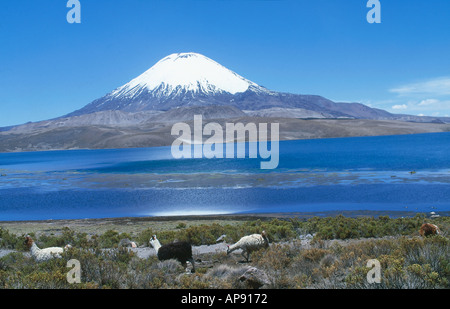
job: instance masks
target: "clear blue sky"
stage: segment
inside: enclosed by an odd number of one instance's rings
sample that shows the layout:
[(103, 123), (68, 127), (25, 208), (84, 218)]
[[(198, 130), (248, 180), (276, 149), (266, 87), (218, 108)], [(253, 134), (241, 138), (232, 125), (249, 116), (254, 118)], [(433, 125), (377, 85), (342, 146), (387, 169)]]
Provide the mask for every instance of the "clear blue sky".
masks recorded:
[(272, 90), (303, 94), (317, 94), (336, 101), (360, 102), (392, 112), (443, 116), (450, 115), (450, 0), (381, 0), (382, 24), (369, 24), (366, 19), (367, 0), (220, 0), (81, 0), (81, 24), (70, 24), (66, 22), (67, 0), (2, 0), (0, 4), (0, 126), (4, 126), (53, 118), (80, 108), (142, 73), (162, 58), (174, 52), (197, 52), (205, 55), (243, 76)]

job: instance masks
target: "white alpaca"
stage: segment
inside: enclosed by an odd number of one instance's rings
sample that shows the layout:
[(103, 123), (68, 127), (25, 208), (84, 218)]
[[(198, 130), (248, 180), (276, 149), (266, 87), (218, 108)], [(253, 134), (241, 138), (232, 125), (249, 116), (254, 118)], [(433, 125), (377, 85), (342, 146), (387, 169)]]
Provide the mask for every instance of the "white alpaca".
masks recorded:
[(254, 234), (242, 237), (238, 242), (233, 245), (229, 245), (227, 249), (227, 255), (234, 251), (238, 249), (242, 249), (242, 253), (241, 253), (248, 263), (250, 255), (250, 253), (259, 249), (263, 248), (267, 248), (269, 245), (269, 241), (264, 230), (261, 234)]
[[(64, 252), (64, 248), (58, 247), (52, 247), (41, 249), (38, 247), (29, 235), (27, 235), (26, 238), (25, 243), (30, 250), (32, 256), (35, 260), (39, 262), (47, 260), (54, 258), (61, 258), (60, 254)], [(69, 248), (71, 246), (67, 244), (65, 248)]]

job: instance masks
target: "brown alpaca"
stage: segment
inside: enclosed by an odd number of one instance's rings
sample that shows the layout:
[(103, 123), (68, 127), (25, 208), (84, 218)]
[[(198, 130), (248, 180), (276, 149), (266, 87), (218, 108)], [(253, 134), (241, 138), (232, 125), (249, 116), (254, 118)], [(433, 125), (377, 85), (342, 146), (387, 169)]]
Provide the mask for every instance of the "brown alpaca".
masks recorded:
[(432, 235), (436, 235), (440, 234), (440, 230), (439, 229), (436, 225), (427, 223), (424, 223), (421, 227), (419, 231), (419, 232), (422, 237), (426, 237)]

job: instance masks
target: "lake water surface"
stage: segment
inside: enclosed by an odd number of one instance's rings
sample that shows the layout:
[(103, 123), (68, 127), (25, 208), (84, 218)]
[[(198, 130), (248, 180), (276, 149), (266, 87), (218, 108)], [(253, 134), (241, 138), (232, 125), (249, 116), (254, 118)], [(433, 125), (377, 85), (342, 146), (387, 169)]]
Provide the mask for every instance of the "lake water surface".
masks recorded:
[(350, 210), (438, 212), (450, 211), (450, 133), (427, 134), (286, 141), (280, 142), (279, 168), (272, 170), (260, 170), (261, 159), (173, 159), (169, 147), (142, 148), (136, 149), (79, 150), (18, 153), (0, 153), (0, 220), (32, 220), (166, 215), (281, 212), (314, 212)]

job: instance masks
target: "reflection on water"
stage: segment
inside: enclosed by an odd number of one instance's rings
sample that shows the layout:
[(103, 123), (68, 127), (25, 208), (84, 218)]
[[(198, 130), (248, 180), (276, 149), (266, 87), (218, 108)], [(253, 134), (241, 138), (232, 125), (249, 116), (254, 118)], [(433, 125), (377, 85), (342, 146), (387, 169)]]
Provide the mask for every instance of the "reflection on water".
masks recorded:
[(127, 149), (60, 151), (0, 154), (0, 220), (98, 217), (173, 214), (198, 214), (243, 212), (292, 211), (352, 209), (408, 209), (422, 211), (436, 210), (449, 211), (450, 191), (450, 133), (295, 141), (280, 142), (280, 164), (276, 170), (260, 170), (260, 159), (194, 159), (176, 160), (171, 157), (170, 147)]

